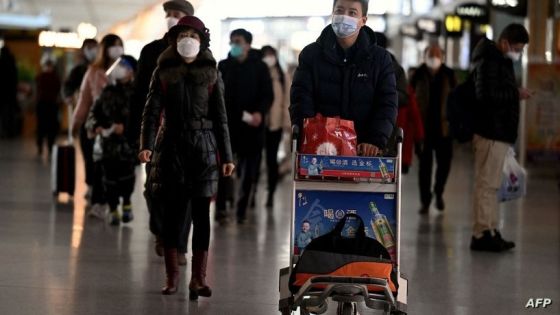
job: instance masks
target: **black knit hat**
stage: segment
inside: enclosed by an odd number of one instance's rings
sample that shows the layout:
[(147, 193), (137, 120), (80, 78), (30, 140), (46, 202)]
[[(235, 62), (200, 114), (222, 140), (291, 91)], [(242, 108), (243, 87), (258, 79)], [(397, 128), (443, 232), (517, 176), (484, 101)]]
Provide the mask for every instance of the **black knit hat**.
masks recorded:
[(194, 8), (190, 2), (185, 0), (171, 0), (164, 3), (163, 7), (165, 11), (170, 10), (175, 10), (183, 12), (189, 16), (195, 15), (194, 14)]

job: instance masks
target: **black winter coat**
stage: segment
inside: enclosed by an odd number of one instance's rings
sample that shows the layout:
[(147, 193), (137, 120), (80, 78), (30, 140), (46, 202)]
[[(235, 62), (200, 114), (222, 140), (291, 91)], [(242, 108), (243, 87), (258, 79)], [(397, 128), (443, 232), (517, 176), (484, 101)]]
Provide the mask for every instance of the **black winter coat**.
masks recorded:
[(484, 38), (477, 45), (473, 53), (474, 77), (477, 103), (475, 107), (474, 132), (479, 135), (488, 139), (511, 143), (516, 143), (518, 132), (520, 101), (519, 94), (513, 67), (513, 62), (502, 53), (496, 46), (494, 42)]
[[(228, 59), (220, 61), (218, 68), (224, 81), (225, 87), (225, 100), (228, 116), (232, 145), (234, 152), (260, 152), (264, 144), (265, 118), (272, 104), (273, 98), (273, 91), (272, 82), (267, 65), (262, 61), (261, 54), (255, 50), (251, 50), (247, 59), (242, 64), (229, 55)], [(263, 122), (258, 128), (252, 127), (242, 121), (242, 114), (244, 110), (250, 113), (260, 112), (263, 118)]]
[(138, 146), (140, 136), (140, 132), (142, 120), (142, 114), (145, 106), (153, 72), (157, 66), (158, 59), (161, 54), (169, 45), (167, 35), (162, 38), (151, 42), (142, 49), (139, 57), (135, 79), (135, 85), (130, 115), (130, 122), (131, 120), (130, 130), (131, 136), (137, 141), (134, 143)]
[(64, 97), (72, 97), (75, 93), (75, 92), (79, 91), (80, 87), (86, 72), (90, 64), (83, 62), (83, 63), (76, 65), (71, 71), (67, 79), (64, 84), (63, 89), (63, 93)]
[(299, 64), (296, 70), (291, 89), (291, 102), (290, 111), (292, 123), (301, 126), (304, 118), (314, 117), (317, 112), (329, 117), (338, 116), (344, 119), (354, 120), (358, 143), (369, 143), (384, 148), (393, 130), (397, 114), (397, 94), (393, 64), (390, 54), (384, 49), (376, 45), (376, 38), (374, 32), (367, 26), (362, 27), (355, 46), (356, 51), (354, 58), (345, 63), (338, 53), (339, 48), (333, 28), (329, 25), (323, 31), (317, 41), (304, 48), (299, 57)]
[[(218, 180), (219, 162), (233, 162), (222, 87), (216, 68), (216, 62), (208, 50), (201, 52), (193, 63), (187, 65), (172, 46), (163, 52), (158, 61), (158, 66), (154, 72), (144, 112), (141, 133), (141, 150), (152, 150), (152, 166), (148, 177), (147, 190), (151, 197), (158, 197), (160, 192), (172, 186), (183, 185), (190, 197), (210, 197), (216, 193)], [(161, 128), (157, 128), (162, 118)]]
[(129, 113), (130, 115), (130, 104), (133, 88), (131, 84), (121, 84), (117, 83), (116, 85), (111, 84), (106, 86), (90, 110), (86, 124), (86, 129), (93, 131), (98, 127), (106, 129), (110, 128), (114, 124), (124, 124), (124, 133), (121, 135), (111, 134), (108, 138), (101, 137), (102, 155), (103, 160), (120, 161), (125, 161), (135, 165), (137, 160), (136, 153), (132, 145), (135, 141), (130, 134)]

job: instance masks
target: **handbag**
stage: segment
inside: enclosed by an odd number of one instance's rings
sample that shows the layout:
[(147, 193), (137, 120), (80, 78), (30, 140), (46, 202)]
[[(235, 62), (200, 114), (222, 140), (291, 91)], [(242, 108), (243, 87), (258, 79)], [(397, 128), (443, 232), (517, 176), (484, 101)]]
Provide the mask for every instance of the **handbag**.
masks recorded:
[[(310, 277), (321, 275), (376, 278), (386, 279), (392, 292), (396, 294), (398, 287), (397, 275), (391, 261), (391, 257), (386, 249), (381, 243), (374, 239), (366, 236), (363, 220), (357, 214), (346, 214), (337, 224), (332, 231), (311, 241), (304, 250), (290, 276), (289, 286), (292, 293), (296, 293)], [(381, 291), (380, 287), (368, 286), (368, 290)], [(316, 285), (315, 288), (320, 289), (325, 285)], [(357, 222), (358, 226), (356, 229), (352, 221)], [(351, 237), (344, 237), (345, 233)]]
[(503, 168), (502, 181), (498, 195), (499, 201), (502, 202), (521, 198), (526, 195), (527, 174), (525, 169), (519, 164), (515, 158), (515, 151), (510, 147), (506, 155)]
[(303, 142), (300, 151), (304, 154), (329, 155), (334, 156), (338, 155), (343, 156), (356, 156), (357, 138), (353, 121), (341, 119), (340, 117), (325, 117), (320, 114), (318, 114), (314, 117), (304, 119), (303, 126)]

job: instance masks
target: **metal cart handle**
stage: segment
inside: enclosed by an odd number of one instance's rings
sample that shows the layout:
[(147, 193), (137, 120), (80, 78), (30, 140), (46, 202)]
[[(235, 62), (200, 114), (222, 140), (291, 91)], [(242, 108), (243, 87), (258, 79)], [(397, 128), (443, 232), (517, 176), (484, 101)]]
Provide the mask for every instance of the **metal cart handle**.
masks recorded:
[(292, 153), (296, 152), (297, 151), (298, 143), (300, 135), (300, 129), (298, 125), (297, 124), (293, 124), (295, 125), (292, 125)]
[(398, 128), (396, 137), (397, 143), (402, 143), (403, 141), (404, 133), (402, 128)]

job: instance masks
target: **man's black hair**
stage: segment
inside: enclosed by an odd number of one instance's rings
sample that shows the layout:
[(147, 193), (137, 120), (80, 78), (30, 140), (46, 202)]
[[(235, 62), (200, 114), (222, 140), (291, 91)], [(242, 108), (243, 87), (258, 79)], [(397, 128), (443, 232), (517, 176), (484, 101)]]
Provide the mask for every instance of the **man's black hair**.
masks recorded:
[(82, 49), (86, 47), (88, 45), (98, 45), (98, 41), (97, 40), (92, 38), (89, 38), (84, 40), (82, 45)]
[(302, 225), (306, 223), (309, 223), (307, 224), (311, 225), (309, 221), (308, 220), (304, 220), (303, 222), (302, 220)]
[(251, 33), (245, 29), (244, 29), (240, 28), (242, 29), (237, 29), (232, 31), (230, 35), (230, 39), (235, 36), (239, 36), (243, 37), (248, 44), (252, 44), (253, 37)]
[(516, 23), (512, 23), (505, 28), (500, 35), (499, 40), (503, 39), (507, 40), (511, 44), (529, 44), (529, 36), (528, 32), (524, 26), (520, 24)]
[[(352, 0), (350, 1), (360, 2), (360, 3), (362, 7), (362, 16), (367, 16), (368, 8), (369, 4), (369, 0)], [(333, 10), (335, 6), (338, 0), (334, 0), (333, 3)]]

